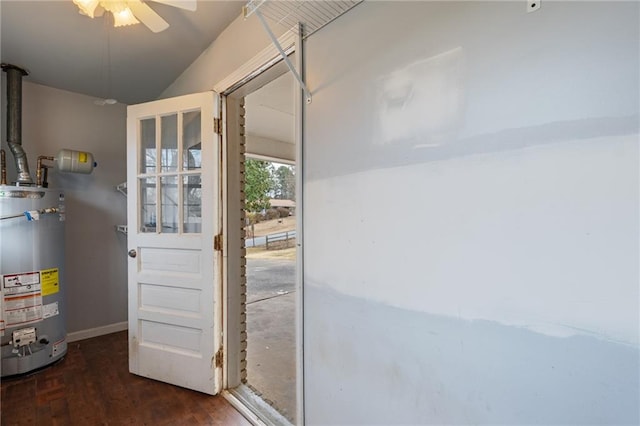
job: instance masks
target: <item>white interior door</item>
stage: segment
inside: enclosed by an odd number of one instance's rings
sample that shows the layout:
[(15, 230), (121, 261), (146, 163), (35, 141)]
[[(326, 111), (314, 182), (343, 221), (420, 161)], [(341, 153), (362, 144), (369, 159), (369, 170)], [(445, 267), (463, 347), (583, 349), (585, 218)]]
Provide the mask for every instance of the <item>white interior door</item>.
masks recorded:
[(218, 95), (213, 92), (197, 94), (129, 106), (127, 120), (127, 158), (128, 218), (129, 366), (132, 373), (210, 394), (218, 393), (221, 382), (221, 253), (214, 248), (215, 236), (221, 232), (220, 183), (220, 141), (214, 130), (214, 119), (219, 117)]

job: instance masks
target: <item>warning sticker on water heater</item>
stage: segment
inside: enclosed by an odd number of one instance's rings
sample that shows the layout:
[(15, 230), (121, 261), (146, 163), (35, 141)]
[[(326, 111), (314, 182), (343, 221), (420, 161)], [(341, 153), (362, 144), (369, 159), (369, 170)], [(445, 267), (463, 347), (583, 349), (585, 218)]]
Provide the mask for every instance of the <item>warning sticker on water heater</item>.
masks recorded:
[(7, 327), (12, 327), (20, 325), (24, 325), (29, 323), (41, 321), (42, 319), (42, 305), (37, 305), (31, 307), (19, 309), (11, 310), (5, 310), (5, 318)]
[(38, 292), (40, 289), (40, 271), (36, 272), (30, 272), (18, 274), (9, 274), (3, 276), (3, 285), (5, 294), (16, 294), (25, 293), (33, 291), (37, 288)]
[(59, 275), (58, 268), (53, 268), (40, 271), (41, 278), (42, 292), (42, 296), (46, 296), (60, 292), (59, 291)]
[(55, 316), (59, 314), (58, 302), (54, 302), (46, 305), (43, 305), (42, 309), (43, 315), (43, 319), (44, 319)]
[(2, 275), (2, 309), (4, 322), (4, 326), (7, 328), (18, 325), (22, 325), (42, 320), (42, 293), (41, 288), (40, 271), (15, 274)]

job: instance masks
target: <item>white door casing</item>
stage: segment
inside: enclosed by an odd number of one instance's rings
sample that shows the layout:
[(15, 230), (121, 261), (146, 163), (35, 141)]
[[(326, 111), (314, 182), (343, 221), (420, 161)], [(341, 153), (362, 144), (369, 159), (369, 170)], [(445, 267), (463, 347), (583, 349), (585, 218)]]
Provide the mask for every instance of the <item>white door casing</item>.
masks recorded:
[(128, 107), (127, 122), (128, 251), (129, 368), (132, 373), (209, 394), (216, 394), (221, 390), (222, 372), (220, 358), (222, 341), (221, 292), (221, 252), (214, 248), (215, 236), (221, 232), (220, 139), (214, 128), (214, 118), (220, 118), (219, 97), (215, 92), (205, 92), (141, 104)]

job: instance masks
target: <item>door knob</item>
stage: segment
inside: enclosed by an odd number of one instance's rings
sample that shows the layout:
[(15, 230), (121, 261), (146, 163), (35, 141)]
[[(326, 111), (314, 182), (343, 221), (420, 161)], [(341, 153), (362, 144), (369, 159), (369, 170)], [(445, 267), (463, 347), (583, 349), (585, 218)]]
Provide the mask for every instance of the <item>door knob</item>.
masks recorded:
[(135, 249), (130, 249), (128, 253), (129, 257), (134, 258), (137, 256), (137, 253)]

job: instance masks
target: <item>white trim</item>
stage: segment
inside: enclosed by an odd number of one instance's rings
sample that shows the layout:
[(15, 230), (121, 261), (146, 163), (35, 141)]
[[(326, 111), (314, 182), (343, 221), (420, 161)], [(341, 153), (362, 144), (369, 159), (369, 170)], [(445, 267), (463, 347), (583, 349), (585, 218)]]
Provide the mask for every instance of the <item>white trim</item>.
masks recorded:
[[(304, 228), (303, 224), (304, 206), (304, 181), (303, 177), (304, 171), (303, 157), (304, 149), (303, 141), (304, 127), (304, 104), (302, 98), (305, 97), (308, 104), (310, 99), (305, 91), (306, 87), (300, 84), (298, 90), (294, 90), (295, 132), (294, 138), (296, 151), (295, 159), (296, 173), (296, 244), (297, 248), (296, 257), (296, 364), (296, 424), (305, 425), (304, 392)], [(304, 67), (304, 56), (302, 35), (302, 28), (298, 28), (298, 33), (295, 44), (296, 58), (296, 66), (300, 73), (301, 78), (304, 79), (305, 72)]]
[[(213, 90), (221, 94), (226, 94), (231, 91), (235, 86), (239, 87), (251, 77), (259, 75), (270, 66), (280, 61), (281, 59), (280, 53), (274, 45), (269, 45), (251, 59), (242, 65), (229, 75), (214, 86)], [(291, 29), (278, 38), (278, 41), (286, 53), (290, 54), (295, 46), (297, 36)]]
[(220, 95), (221, 109), (220, 113), (221, 123), (221, 139), (222, 160), (220, 180), (222, 184), (222, 190), (223, 204), (221, 205), (222, 215), (223, 252), (222, 269), (222, 283), (221, 287), (222, 293), (222, 337), (223, 359), (222, 388), (222, 394), (227, 399), (225, 389), (229, 387), (229, 369), (228, 371), (229, 349), (228, 333), (229, 325), (228, 317), (229, 313), (228, 288), (226, 284), (229, 280), (228, 255), (229, 257), (229, 233), (228, 214), (231, 207), (228, 204), (228, 148), (227, 111), (227, 100), (226, 96)]
[(123, 321), (125, 322), (121, 322), (107, 325), (79, 331), (73, 332), (67, 334), (67, 342), (73, 342), (109, 334), (117, 332), (124, 331), (128, 329), (128, 321)]
[(280, 413), (260, 396), (255, 393), (248, 385), (241, 385), (233, 389), (229, 389), (227, 392), (231, 394), (236, 399), (238, 404), (242, 404), (246, 410), (250, 411), (255, 416), (259, 422), (258, 425), (273, 426), (293, 426), (291, 422)]
[(241, 401), (233, 394), (227, 390), (223, 390), (221, 394), (231, 405), (251, 423), (255, 426), (266, 426), (266, 424), (246, 405)]
[[(274, 45), (270, 45), (215, 85), (213, 90), (220, 94), (224, 97), (242, 87), (274, 66), (282, 61), (280, 53)], [(250, 392), (244, 390), (245, 386), (241, 385), (232, 389), (223, 389), (221, 395), (226, 399), (246, 418), (255, 425), (266, 425), (259, 415), (269, 416), (270, 424), (290, 425), (289, 421), (259, 397)], [(302, 291), (299, 291), (296, 316), (297, 323), (296, 338), (296, 370), (297, 374), (296, 403), (296, 410), (297, 424), (304, 425), (303, 345), (302, 308)], [(277, 41), (288, 56), (300, 48), (296, 64), (302, 65), (301, 58), (302, 40), (293, 28), (281, 36)], [(302, 124), (303, 116), (302, 91), (296, 91), (296, 141), (298, 145), (296, 149), (296, 165), (301, 167), (302, 161)], [(227, 375), (229, 359), (235, 356), (239, 356), (239, 348), (234, 348), (224, 345), (225, 352), (223, 374)], [(302, 289), (302, 256), (298, 256), (297, 265), (297, 288)], [(227, 315), (229, 311), (227, 307), (223, 322), (225, 341), (231, 329)], [(223, 282), (224, 294), (228, 294), (229, 276), (228, 271)], [(228, 116), (223, 116), (223, 127), (226, 131)], [(226, 227), (223, 232), (226, 241), (230, 235)], [(229, 133), (225, 131), (226, 137), (222, 144), (228, 143)], [(223, 380), (227, 388), (229, 382), (226, 376)], [(302, 192), (301, 184), (297, 190), (300, 197)], [(246, 392), (250, 394), (251, 402), (247, 400)], [(302, 176), (297, 167), (296, 176)], [(230, 165), (225, 164), (227, 172)], [(254, 156), (246, 151), (245, 155)], [(302, 227), (296, 231), (302, 233)], [(299, 247), (298, 254), (303, 253)], [(225, 209), (231, 207), (227, 205)]]
[[(241, 176), (242, 138), (240, 134), (240, 99), (223, 95), (223, 147), (224, 151), (223, 160), (223, 191), (224, 195), (223, 214), (223, 241), (224, 245), (223, 256), (223, 336), (224, 366), (223, 383), (224, 389), (233, 388), (241, 384), (242, 380), (242, 365), (240, 361), (240, 354), (242, 350), (242, 332), (245, 331), (241, 325), (242, 321), (242, 274), (241, 275), (243, 246), (241, 242), (244, 221), (240, 214), (242, 210), (241, 199)], [(236, 283), (241, 285), (231, 286), (227, 283)]]

